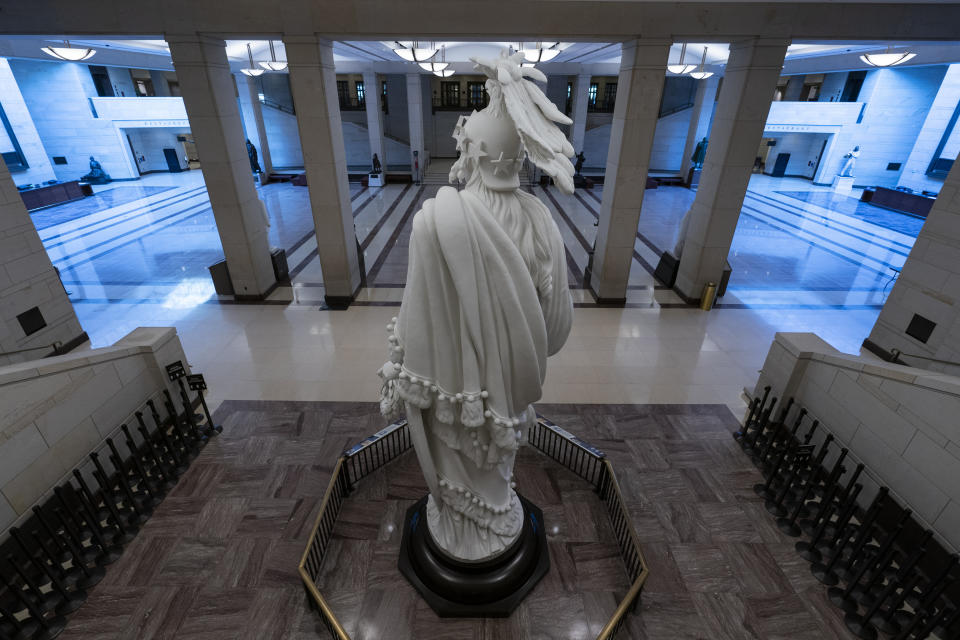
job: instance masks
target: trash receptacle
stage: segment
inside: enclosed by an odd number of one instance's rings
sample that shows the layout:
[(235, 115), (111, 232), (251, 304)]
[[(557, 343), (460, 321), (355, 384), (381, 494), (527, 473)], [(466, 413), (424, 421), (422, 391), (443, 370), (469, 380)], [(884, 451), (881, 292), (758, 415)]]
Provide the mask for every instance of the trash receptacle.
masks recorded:
[(217, 295), (234, 295), (235, 293), (229, 273), (228, 266), (224, 259), (208, 267), (214, 285), (215, 291)]

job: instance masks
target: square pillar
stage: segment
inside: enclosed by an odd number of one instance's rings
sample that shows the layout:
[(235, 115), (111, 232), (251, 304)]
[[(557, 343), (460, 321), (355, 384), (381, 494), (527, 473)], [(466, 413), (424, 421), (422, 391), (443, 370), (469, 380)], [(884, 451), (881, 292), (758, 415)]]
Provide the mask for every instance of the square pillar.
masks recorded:
[(634, 40), (623, 44), (616, 102), (611, 127), (611, 135), (590, 285), (597, 297), (604, 302), (625, 302), (629, 275), (655, 131), (657, 124), (667, 62), (671, 42), (666, 40)]
[[(935, 361), (960, 362), (960, 161), (955, 161), (928, 215), (897, 279), (864, 346), (879, 355), (889, 356), (891, 348), (902, 352), (901, 360), (908, 365), (960, 376), (960, 366)], [(935, 360), (910, 357), (916, 355)]]
[(376, 154), (385, 173), (387, 167), (384, 148), (383, 125), (383, 113), (381, 105), (381, 93), (380, 82), (376, 72), (371, 70), (363, 72), (363, 78), (365, 89), (365, 100), (368, 131), (372, 166), (372, 156)]
[(422, 98), (423, 92), (421, 74), (417, 73), (406, 74), (410, 149), (411, 156), (410, 160), (411, 172), (414, 182), (419, 183), (425, 170), (423, 106)]
[[(570, 131), (570, 141), (576, 153), (580, 153), (583, 149), (587, 116), (589, 108), (589, 89), (592, 76), (588, 73), (577, 75), (573, 85), (571, 94), (572, 100), (572, 108), (571, 117), (573, 121)], [(623, 88), (618, 85), (618, 94)]]
[(55, 341), (63, 344), (60, 351), (65, 352), (87, 340), (71, 304), (5, 163), (0, 159), (0, 353), (32, 349), (27, 352), (0, 357), (0, 365), (36, 359), (49, 355), (55, 350), (50, 347)]
[(297, 120), (324, 284), (326, 301), (329, 306), (343, 308), (352, 301), (361, 284), (361, 277), (347, 175), (344, 144), (331, 43), (313, 36), (285, 36), (283, 40), (286, 48), (291, 88)]
[(696, 93), (682, 159), (681, 172), (681, 177), (686, 180), (692, 164), (691, 158), (698, 142), (709, 136), (710, 128), (720, 77), (716, 74), (708, 78), (698, 81)]
[(764, 128), (789, 41), (781, 39), (751, 39), (731, 43), (729, 55), (697, 194), (684, 222), (683, 246), (675, 289), (689, 299), (699, 299), (703, 286), (710, 281), (719, 283), (732, 241)]
[(202, 168), (203, 175), (234, 290), (237, 299), (261, 299), (271, 292), (276, 282), (270, 255), (266, 225), (261, 205), (256, 192), (245, 143), (245, 136), (223, 40), (195, 34), (166, 36)]
[(167, 81), (164, 70), (149, 70), (151, 82), (153, 86), (154, 94), (157, 97), (170, 97), (171, 95), (168, 81)]
[(237, 86), (238, 98), (245, 132), (246, 136), (257, 149), (259, 162), (266, 177), (273, 171), (269, 147), (259, 97), (259, 86), (257, 81), (253, 78), (237, 72), (234, 76)]

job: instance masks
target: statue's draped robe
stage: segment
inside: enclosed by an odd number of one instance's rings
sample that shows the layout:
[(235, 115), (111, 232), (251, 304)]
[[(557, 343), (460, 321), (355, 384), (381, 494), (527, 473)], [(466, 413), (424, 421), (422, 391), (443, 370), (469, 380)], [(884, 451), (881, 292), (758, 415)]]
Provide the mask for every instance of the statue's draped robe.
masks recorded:
[[(548, 220), (549, 245), (553, 257), (552, 290), (539, 296), (519, 249), (476, 194), (445, 186), (414, 218), (406, 288), (399, 316), (392, 326), (393, 360), (385, 365), (382, 408), (386, 416), (421, 410), (410, 423), (418, 455), (433, 498), (428, 514), (433, 535), (443, 531), (473, 553), (494, 554), (515, 538), (522, 522), (522, 510), (509, 483), (516, 450), (535, 416), (530, 404), (540, 399), (547, 357), (561, 348), (569, 332), (572, 316), (562, 238), (553, 220)], [(519, 198), (524, 207), (543, 206), (534, 196), (516, 191), (508, 196)]]

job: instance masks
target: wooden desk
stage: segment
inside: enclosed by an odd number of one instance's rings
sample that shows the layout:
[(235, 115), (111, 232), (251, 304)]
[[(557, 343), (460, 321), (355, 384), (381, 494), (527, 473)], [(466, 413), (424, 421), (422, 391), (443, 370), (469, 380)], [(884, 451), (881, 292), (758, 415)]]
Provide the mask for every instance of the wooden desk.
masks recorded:
[(900, 191), (883, 187), (876, 187), (864, 190), (860, 200), (878, 206), (899, 212), (926, 218), (936, 199), (919, 194)]
[(85, 194), (78, 181), (69, 181), (40, 187), (19, 192), (27, 209), (32, 210), (83, 198)]

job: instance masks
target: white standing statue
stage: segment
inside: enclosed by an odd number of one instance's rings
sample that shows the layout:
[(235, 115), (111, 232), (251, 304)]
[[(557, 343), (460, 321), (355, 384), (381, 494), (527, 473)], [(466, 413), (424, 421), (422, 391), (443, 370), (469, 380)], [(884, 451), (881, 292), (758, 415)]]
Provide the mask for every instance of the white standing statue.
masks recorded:
[(524, 511), (513, 488), (512, 474), (516, 453), (536, 415), (530, 404), (540, 399), (547, 358), (563, 346), (572, 323), (572, 302), (568, 288), (563, 239), (548, 209), (538, 198), (520, 189), (518, 173), (525, 156), (553, 178), (562, 192), (573, 193), (573, 149), (554, 122), (571, 123), (527, 77), (546, 82), (540, 70), (520, 67), (523, 55), (502, 53), (497, 60), (472, 60), (485, 75), (489, 106), (458, 121), (454, 133), (460, 155), (450, 172), (450, 181), (465, 181), (463, 191), (445, 186), (414, 216), (407, 281), (399, 315), (388, 326), (392, 357), (382, 368), (381, 411), (390, 420), (405, 412), (418, 458), (428, 486), (427, 523), (433, 542), (458, 561), (488, 560), (507, 550), (521, 532)]
[(844, 160), (844, 163), (838, 175), (841, 177), (852, 177), (855, 163), (860, 154), (860, 146), (855, 146), (852, 150), (843, 156)]

